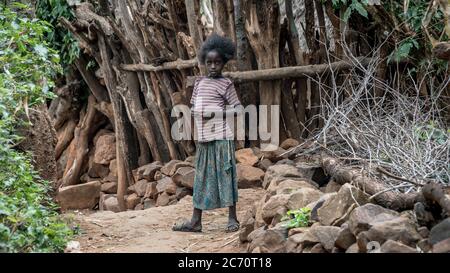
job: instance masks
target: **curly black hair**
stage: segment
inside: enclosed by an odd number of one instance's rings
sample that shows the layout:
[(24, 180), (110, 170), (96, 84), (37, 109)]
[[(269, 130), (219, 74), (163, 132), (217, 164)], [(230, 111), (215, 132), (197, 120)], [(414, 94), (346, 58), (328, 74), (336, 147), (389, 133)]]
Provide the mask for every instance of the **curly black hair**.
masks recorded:
[(199, 51), (198, 58), (200, 64), (204, 64), (206, 56), (210, 51), (215, 50), (219, 53), (225, 63), (234, 58), (235, 53), (236, 49), (234, 44), (232, 40), (226, 37), (221, 36), (215, 33), (213, 33), (205, 40), (201, 47)]

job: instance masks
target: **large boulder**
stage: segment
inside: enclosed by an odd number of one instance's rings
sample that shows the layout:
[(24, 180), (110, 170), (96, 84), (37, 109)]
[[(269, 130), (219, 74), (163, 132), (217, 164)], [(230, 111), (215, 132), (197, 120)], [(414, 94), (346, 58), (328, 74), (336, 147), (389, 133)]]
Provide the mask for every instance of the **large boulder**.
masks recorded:
[(343, 225), (340, 230), (337, 237), (335, 242), (335, 246), (341, 249), (347, 250), (345, 249), (347, 249), (356, 242), (356, 238), (354, 234), (350, 231), (349, 227)]
[(116, 158), (116, 150), (115, 135), (113, 134), (105, 134), (100, 136), (99, 136), (95, 144), (94, 163), (106, 165), (109, 165), (110, 161)]
[(120, 212), (120, 210), (118, 200), (115, 194), (114, 195), (110, 194), (105, 194), (100, 197), (100, 204), (99, 209), (102, 211), (107, 211)]
[(89, 163), (88, 175), (93, 178), (105, 178), (109, 173), (110, 172), (109, 167), (108, 165), (101, 164), (94, 162), (94, 160), (92, 156), (91, 158), (90, 156), (88, 165)]
[(262, 181), (265, 175), (264, 171), (258, 168), (250, 166), (251, 165), (246, 165), (239, 163), (238, 162), (237, 167), (238, 188), (244, 189), (245, 188), (257, 188), (262, 186)]
[(335, 245), (335, 243), (337, 239), (340, 232), (340, 228), (339, 227), (329, 226), (325, 226), (315, 225), (317, 226), (312, 226), (309, 232), (311, 235), (316, 237), (318, 242), (329, 252), (331, 252)]
[(257, 167), (263, 170), (264, 171), (266, 171), (269, 167), (273, 165), (272, 161), (268, 160), (270, 159), (265, 158), (261, 160), (257, 163), (256, 167)]
[(176, 194), (177, 186), (173, 181), (171, 177), (166, 177), (158, 181), (157, 182), (156, 188), (159, 194), (160, 193), (165, 192), (170, 195)]
[(260, 150), (261, 154), (262, 153), (263, 158), (266, 158), (272, 161), (272, 162), (276, 162), (283, 159), (283, 158), (287, 158), (286, 151), (286, 150), (282, 148), (275, 145), (269, 144)]
[(125, 200), (126, 205), (127, 209), (131, 210), (135, 208), (137, 204), (139, 204), (141, 200), (141, 198), (135, 193), (132, 194), (127, 196)]
[(76, 185), (68, 186), (60, 188), (57, 194), (56, 199), (60, 206), (62, 210), (75, 209), (93, 209), (97, 204), (99, 200), (101, 188), (101, 181), (93, 181), (87, 183)]
[(336, 195), (331, 196), (317, 211), (318, 220), (322, 225), (331, 226), (329, 225), (339, 226), (345, 222), (349, 218), (350, 214), (354, 208), (356, 208), (358, 204), (360, 205), (367, 204), (369, 196), (365, 193), (353, 186), (349, 184), (344, 184)]
[(359, 232), (368, 230), (374, 223), (393, 219), (399, 216), (398, 212), (387, 209), (375, 204), (368, 203), (364, 205), (353, 210), (351, 214), (348, 222), (350, 231), (356, 236)]
[(155, 199), (158, 193), (157, 187), (157, 182), (149, 182), (146, 187), (146, 191), (144, 195), (144, 198), (150, 198)]
[(236, 151), (235, 153), (236, 161), (244, 165), (253, 166), (258, 162), (258, 157), (256, 156), (251, 148), (244, 148), (246, 149), (241, 149)]
[(193, 189), (195, 174), (195, 170), (194, 168), (189, 166), (184, 166), (186, 167), (180, 167), (172, 177), (172, 180), (179, 186), (188, 187), (186, 188)]
[(294, 166), (287, 164), (277, 164), (269, 167), (266, 172), (264, 177), (263, 186), (266, 190), (274, 178), (282, 177), (289, 178), (302, 178), (303, 176), (299, 169)]
[(450, 217), (449, 217), (433, 227), (430, 231), (429, 239), (428, 240), (431, 245), (433, 245), (439, 243), (439, 242), (450, 238)]

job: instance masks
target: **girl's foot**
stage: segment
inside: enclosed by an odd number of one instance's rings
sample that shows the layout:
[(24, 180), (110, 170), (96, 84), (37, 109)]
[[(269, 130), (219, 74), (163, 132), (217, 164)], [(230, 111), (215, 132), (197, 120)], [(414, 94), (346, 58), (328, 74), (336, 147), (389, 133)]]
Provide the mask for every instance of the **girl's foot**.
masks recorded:
[(202, 227), (201, 223), (198, 223), (192, 224), (192, 222), (187, 220), (180, 223), (174, 225), (172, 228), (173, 231), (188, 232), (200, 232), (202, 231)]
[(240, 227), (240, 223), (236, 220), (238, 219), (229, 219), (229, 220), (226, 230), (227, 233), (234, 232), (238, 231)]

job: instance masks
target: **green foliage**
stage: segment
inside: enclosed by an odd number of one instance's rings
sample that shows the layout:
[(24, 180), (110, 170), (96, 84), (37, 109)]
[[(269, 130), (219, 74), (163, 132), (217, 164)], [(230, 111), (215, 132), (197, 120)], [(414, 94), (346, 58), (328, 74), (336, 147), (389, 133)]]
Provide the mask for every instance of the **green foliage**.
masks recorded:
[(80, 50), (77, 40), (73, 36), (68, 30), (58, 24), (58, 18), (63, 17), (69, 20), (73, 19), (75, 17), (72, 10), (66, 1), (52, 0), (38, 0), (36, 6), (36, 14), (38, 18), (45, 21), (54, 26), (53, 30), (47, 34), (47, 39), (53, 48), (60, 52), (62, 64), (67, 65), (72, 64), (75, 59), (79, 56)]
[(349, 1), (345, 0), (332, 0), (333, 6), (335, 9), (340, 8), (345, 6), (346, 8), (344, 15), (342, 19), (346, 22), (348, 21), (351, 15), (355, 12), (366, 18), (368, 17), (368, 13), (365, 7), (368, 3), (368, 0), (353, 0)]
[(58, 54), (46, 44), (44, 37), (51, 29), (48, 23), (35, 19), (31, 19), (25, 16), (26, 8), (23, 4), (12, 4), (8, 7), (0, 3), (0, 252), (57, 252), (63, 250), (71, 231), (58, 217), (56, 206), (48, 196), (49, 183), (41, 179), (33, 169), (30, 154), (21, 153), (12, 148), (21, 139), (15, 132), (17, 127), (26, 123), (22, 118), (27, 111), (28, 106), (45, 102), (45, 99), (55, 97), (51, 90), (53, 83), (51, 78), (61, 71)]
[(291, 210), (287, 211), (286, 216), (285, 216), (280, 220), (283, 221), (289, 220), (286, 227), (290, 229), (290, 228), (307, 227), (310, 225), (310, 221), (311, 209), (309, 208), (305, 207), (298, 210)]
[(438, 144), (443, 145), (448, 141), (450, 134), (450, 129), (444, 130), (438, 127), (434, 122), (430, 122), (429, 124), (418, 126), (415, 128), (414, 135), (421, 141), (428, 141), (428, 140), (437, 142)]

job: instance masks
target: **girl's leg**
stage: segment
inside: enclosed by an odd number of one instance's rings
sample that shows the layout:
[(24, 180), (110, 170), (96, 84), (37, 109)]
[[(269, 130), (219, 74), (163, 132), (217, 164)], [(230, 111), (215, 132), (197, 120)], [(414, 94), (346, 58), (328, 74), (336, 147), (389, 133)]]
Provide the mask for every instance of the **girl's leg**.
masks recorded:
[(238, 230), (239, 230), (240, 225), (238, 219), (237, 221), (236, 204), (233, 204), (235, 205), (229, 207), (229, 216), (227, 230), (225, 231), (230, 232), (234, 232)]

